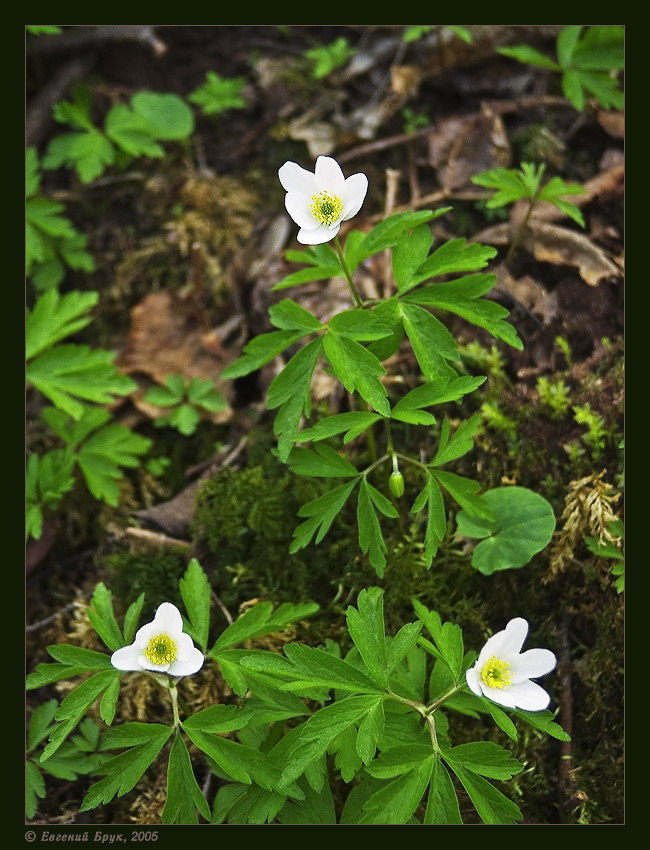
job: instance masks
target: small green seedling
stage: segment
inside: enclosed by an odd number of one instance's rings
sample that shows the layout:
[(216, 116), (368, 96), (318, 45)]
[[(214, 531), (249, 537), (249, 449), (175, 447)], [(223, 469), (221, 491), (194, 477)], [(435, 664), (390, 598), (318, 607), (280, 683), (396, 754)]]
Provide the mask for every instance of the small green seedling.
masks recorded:
[(207, 71), (205, 82), (188, 96), (188, 100), (200, 107), (204, 115), (215, 115), (234, 109), (242, 109), (247, 105), (241, 93), (245, 83), (244, 78), (237, 78), (225, 79), (215, 72)]
[(624, 534), (624, 524), (622, 520), (617, 519), (610, 522), (608, 526), (608, 531), (612, 537), (616, 537), (621, 539), (621, 550), (609, 540), (598, 537), (586, 537), (585, 541), (589, 550), (594, 554), (600, 557), (614, 559), (618, 562), (612, 568), (612, 575), (616, 577), (615, 584), (616, 589), (619, 594), (624, 591), (624, 554), (622, 548), (622, 542)]
[(213, 382), (208, 379), (204, 380), (194, 377), (187, 387), (183, 375), (171, 375), (166, 378), (164, 387), (155, 387), (149, 390), (145, 398), (145, 402), (164, 408), (174, 408), (154, 421), (157, 427), (168, 426), (175, 428), (184, 435), (188, 436), (194, 433), (201, 419), (200, 409), (210, 412), (217, 412), (225, 409), (226, 403), (222, 395), (215, 390)]
[(328, 45), (322, 45), (306, 50), (303, 55), (313, 63), (313, 67), (312, 74), (315, 79), (322, 79), (326, 77), (337, 68), (345, 64), (350, 57), (354, 55), (354, 48), (351, 47), (345, 37), (339, 37), (335, 41)]
[(521, 62), (561, 72), (563, 93), (577, 110), (583, 111), (587, 96), (591, 94), (604, 109), (622, 109), (624, 105), (624, 96), (613, 73), (624, 68), (624, 29), (620, 26), (590, 26), (583, 34), (584, 26), (567, 26), (562, 29), (558, 36), (556, 45), (557, 63), (534, 48), (524, 45), (497, 48), (498, 52)]

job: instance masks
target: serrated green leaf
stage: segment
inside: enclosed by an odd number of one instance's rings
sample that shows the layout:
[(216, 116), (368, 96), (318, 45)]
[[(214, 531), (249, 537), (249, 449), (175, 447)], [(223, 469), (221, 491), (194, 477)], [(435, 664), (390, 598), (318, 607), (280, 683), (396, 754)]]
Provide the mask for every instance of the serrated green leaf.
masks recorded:
[(334, 520), (345, 504), (349, 496), (356, 485), (356, 479), (352, 481), (337, 487), (320, 497), (302, 506), (298, 512), (298, 516), (310, 518), (298, 526), (293, 533), (293, 540), (290, 550), (291, 554), (308, 545), (316, 532), (316, 544), (321, 541), (331, 526)]
[[(303, 683), (316, 684), (351, 692), (374, 694), (383, 692), (383, 685), (345, 661), (319, 648), (315, 648), (302, 644), (287, 644), (284, 653), (294, 667), (294, 680)], [(294, 683), (289, 681), (282, 689), (290, 690)], [(243, 660), (242, 664), (245, 668), (250, 662)], [(254, 661), (249, 664), (254, 667)]]
[(385, 553), (387, 549), (375, 511), (365, 477), (361, 481), (358, 500), (357, 515), (359, 542), (362, 552), (369, 555), (370, 562), (380, 577), (382, 577), (386, 562)]
[(55, 753), (89, 708), (120, 674), (117, 670), (112, 669), (97, 673), (76, 687), (63, 701), (57, 710), (56, 719), (61, 721), (51, 734), (49, 742), (45, 748), (41, 757), (43, 761)]
[(383, 591), (377, 587), (372, 587), (359, 593), (357, 600), (357, 609), (350, 605), (346, 612), (347, 622), (349, 633), (372, 677), (382, 688), (386, 687), (388, 676), (386, 657), (383, 609)]
[(112, 669), (110, 658), (107, 654), (82, 647), (65, 644), (57, 644), (46, 647), (48, 654), (58, 662), (74, 667), (82, 666), (86, 671), (99, 671)]
[(437, 481), (455, 500), (471, 516), (480, 517), (491, 520), (493, 519), (493, 512), (488, 502), (481, 496), (477, 495), (480, 489), (480, 485), (474, 481), (446, 471), (436, 469), (431, 471)]
[(323, 824), (336, 824), (337, 822), (332, 792), (328, 783), (324, 784), (322, 790), (316, 792), (306, 781), (302, 779), (297, 782), (304, 795), (303, 800), (288, 800), (278, 814), (278, 819), (281, 824), (306, 824), (310, 825)]
[(371, 341), (381, 339), (390, 335), (390, 329), (384, 326), (375, 313), (371, 313), (363, 309), (350, 309), (333, 315), (328, 324), (328, 330), (359, 341)]
[(139, 91), (131, 99), (131, 107), (134, 113), (144, 119), (148, 132), (155, 138), (162, 140), (178, 140), (188, 138), (194, 130), (194, 117), (192, 111), (182, 99), (176, 94), (145, 91)]
[(205, 573), (196, 558), (192, 558), (184, 575), (179, 582), (179, 589), (189, 617), (189, 632), (202, 651), (206, 652), (210, 617), (210, 599), (211, 589)]
[(430, 227), (426, 225), (422, 225), (409, 232), (405, 232), (401, 234), (391, 253), (393, 274), (399, 292), (406, 292), (413, 286), (417, 271), (424, 262), (433, 243), (433, 237)]
[(438, 543), (444, 539), (446, 532), (446, 513), (442, 494), (437, 482), (431, 474), (427, 473), (427, 480), (424, 488), (416, 499), (410, 513), (417, 514), (427, 505), (427, 523), (425, 537), (425, 557), (427, 566), (430, 566), (438, 548)]
[(561, 741), (567, 741), (571, 740), (570, 736), (554, 720), (553, 714), (549, 711), (533, 712), (528, 712), (517, 709), (513, 709), (512, 713), (533, 727), (542, 731)]
[(463, 785), (483, 822), (487, 824), (514, 824), (523, 817), (517, 805), (507, 798), (490, 783), (482, 777), (456, 764), (451, 764), (452, 769)]
[(114, 163), (116, 154), (114, 146), (109, 139), (96, 129), (92, 128), (84, 132), (76, 132), (63, 134), (52, 139), (42, 161), (42, 168), (47, 169), (56, 169), (64, 165), (76, 170), (83, 184), (91, 183), (104, 172), (106, 167)]
[(379, 697), (376, 703), (361, 720), (358, 730), (355, 747), (364, 764), (368, 765), (374, 758), (379, 741), (384, 733), (385, 725), (385, 720), (384, 703), (383, 698)]
[(313, 267), (300, 270), (289, 275), (280, 282), (272, 287), (272, 291), (278, 291), (309, 282), (317, 280), (322, 280), (342, 275), (342, 271), (340, 265), (322, 265), (318, 264)]
[(346, 444), (356, 437), (381, 418), (379, 414), (368, 411), (351, 411), (345, 413), (333, 415), (317, 421), (314, 426), (305, 429), (299, 432), (296, 437), (296, 442), (320, 441), (346, 431), (343, 442)]
[(279, 330), (260, 335), (254, 338), (245, 346), (243, 355), (223, 371), (221, 377), (225, 379), (234, 379), (249, 374), (269, 362), (288, 347), (292, 345), (305, 335), (303, 331)]
[(43, 351), (27, 364), (26, 378), (56, 405), (76, 419), (80, 418), (84, 410), (83, 405), (76, 399), (82, 399), (102, 404), (111, 403), (116, 396), (126, 395), (134, 390), (136, 385), (128, 376), (119, 373), (114, 365), (115, 352), (90, 349), (88, 346), (65, 344)]
[(115, 651), (123, 646), (123, 637), (114, 615), (111, 593), (101, 581), (96, 587), (91, 598), (91, 605), (87, 610), (87, 614), (92, 625), (106, 645), (111, 651)]
[[(87, 811), (112, 800), (115, 795), (122, 796), (133, 788), (144, 772), (154, 760), (173, 731), (172, 727), (150, 723), (129, 723), (110, 731), (106, 734), (105, 745), (109, 747), (131, 746), (128, 750), (102, 763), (98, 772), (106, 775), (104, 779), (92, 785), (81, 806), (81, 811)], [(119, 733), (111, 737), (111, 732)]]
[(97, 304), (99, 297), (98, 292), (70, 292), (62, 296), (55, 290), (50, 290), (38, 298), (33, 310), (28, 312), (26, 320), (26, 359), (30, 360), (38, 354), (89, 324), (92, 320), (92, 316), (84, 315)]
[(325, 354), (336, 376), (350, 393), (358, 391), (362, 398), (380, 414), (386, 416), (390, 414), (386, 388), (378, 377), (387, 373), (376, 357), (354, 339), (334, 333), (327, 333), (323, 338)]
[(505, 56), (515, 59), (520, 62), (554, 70), (561, 70), (557, 63), (534, 48), (527, 45), (522, 45), (513, 47), (500, 47), (496, 48), (497, 52)]
[[(372, 794), (363, 807), (365, 813), (359, 822), (365, 824), (404, 824), (408, 823), (419, 805), (429, 783), (433, 767), (434, 756), (430, 750), (428, 758), (422, 760), (406, 773), (398, 778), (393, 780), (379, 790)], [(366, 769), (370, 770), (372, 764)]]
[(277, 328), (281, 330), (301, 330), (307, 332), (316, 332), (324, 328), (319, 320), (308, 311), (295, 302), (287, 298), (269, 307), (269, 318), (272, 324)]
[(387, 665), (389, 676), (393, 673), (396, 667), (408, 656), (416, 645), (423, 625), (419, 622), (414, 623), (408, 623), (401, 627), (398, 632), (392, 639), (389, 644), (387, 656)]
[(211, 816), (210, 808), (196, 781), (187, 749), (181, 735), (177, 733), (174, 738), (169, 756), (167, 775), (167, 795), (162, 814), (162, 823), (198, 824), (196, 808), (203, 817), (209, 820)]
[(315, 445), (313, 450), (296, 447), (292, 449), (287, 462), (293, 472), (300, 475), (307, 476), (332, 478), (347, 477), (354, 477), (358, 475), (356, 468), (348, 461), (328, 446), (324, 444)]
[(287, 603), (282, 604), (274, 612), (271, 602), (261, 602), (252, 607), (225, 629), (209, 654), (211, 655), (216, 652), (241, 643), (251, 638), (280, 631), (290, 623), (295, 622), (318, 611), (319, 607), (316, 603), (303, 603), (299, 604)]
[(115, 507), (119, 500), (119, 488), (116, 482), (122, 477), (121, 466), (136, 467), (140, 462), (140, 456), (146, 452), (151, 445), (151, 440), (133, 432), (124, 426), (112, 422), (93, 433), (83, 444), (77, 453), (78, 462), (89, 489), (95, 498), (103, 500)]
[(426, 810), (423, 824), (438, 824), (457, 825), (462, 823), (457, 795), (450, 776), (440, 757), (435, 757), (431, 777)]
[(460, 766), (474, 773), (493, 779), (507, 780), (523, 770), (523, 766), (514, 758), (510, 752), (492, 742), (486, 741), (480, 741), (460, 745), (442, 750), (442, 757), (451, 767)]
[(459, 357), (456, 343), (453, 337), (440, 321), (433, 316), (429, 311), (418, 305), (404, 301), (399, 303), (405, 331), (410, 341), (422, 372), (429, 381), (443, 377), (457, 378), (456, 373), (446, 364), (445, 360), (455, 360)]
[(462, 422), (450, 439), (450, 425), (449, 420), (446, 416), (441, 430), (440, 442), (436, 454), (431, 462), (431, 466), (438, 466), (461, 457), (473, 448), (473, 437), (480, 425), (481, 418), (479, 413)]
[(52, 699), (34, 708), (31, 714), (28, 732), (27, 748), (27, 752), (33, 750), (50, 733), (50, 727), (52, 723), (59, 704), (56, 699)]

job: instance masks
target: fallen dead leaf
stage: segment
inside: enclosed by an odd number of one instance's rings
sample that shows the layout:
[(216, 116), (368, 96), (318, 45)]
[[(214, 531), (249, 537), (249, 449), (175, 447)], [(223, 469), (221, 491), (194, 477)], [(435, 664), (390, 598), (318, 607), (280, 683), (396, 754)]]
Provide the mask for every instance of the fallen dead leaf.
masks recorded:
[[(213, 331), (206, 327), (193, 305), (174, 292), (164, 290), (147, 295), (131, 312), (131, 325), (124, 349), (119, 356), (117, 364), (122, 372), (134, 376), (145, 376), (155, 383), (162, 386), (169, 375), (183, 375), (189, 382), (193, 377), (212, 380), (217, 390), (229, 401), (231, 394), (231, 383), (219, 380), (221, 373), (237, 356), (221, 346)], [(133, 403), (141, 412), (150, 417), (160, 416), (160, 409), (144, 402), (143, 397), (149, 387), (143, 386), (132, 395)], [(228, 405), (224, 410), (204, 415), (216, 424), (228, 421), (233, 413)]]
[(493, 270), (497, 277), (496, 289), (506, 293), (514, 299), (527, 310), (541, 317), (544, 324), (548, 325), (557, 314), (558, 306), (556, 294), (549, 292), (529, 275), (516, 279), (511, 275), (506, 266), (502, 263)]
[(522, 240), (538, 261), (569, 265), (577, 268), (582, 279), (592, 286), (596, 286), (604, 278), (622, 278), (622, 269), (585, 235), (551, 223), (540, 222), (530, 219), (528, 233)]

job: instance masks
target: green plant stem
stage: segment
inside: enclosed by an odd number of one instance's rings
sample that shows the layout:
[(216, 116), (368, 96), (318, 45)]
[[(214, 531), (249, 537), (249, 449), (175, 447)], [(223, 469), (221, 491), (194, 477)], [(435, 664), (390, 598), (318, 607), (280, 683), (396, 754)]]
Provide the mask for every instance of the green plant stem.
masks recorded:
[(511, 243), (505, 259), (505, 264), (509, 263), (524, 233), (531, 215), (535, 203), (537, 199), (537, 192), (530, 200), (529, 206), (523, 221), (519, 227)]
[(455, 684), (449, 691), (425, 708), (424, 716), (429, 716), (431, 715), (452, 696), (456, 693), (461, 691), (465, 688), (463, 684)]
[(174, 720), (174, 728), (178, 728), (180, 725), (180, 720), (178, 708), (178, 694), (176, 685), (176, 681), (170, 681), (169, 685), (168, 685), (172, 703), (173, 714)]
[(359, 308), (362, 307), (362, 300), (355, 286), (346, 262), (344, 256), (338, 237), (337, 235), (334, 241), (335, 247), (339, 261), (352, 295), (355, 306)]

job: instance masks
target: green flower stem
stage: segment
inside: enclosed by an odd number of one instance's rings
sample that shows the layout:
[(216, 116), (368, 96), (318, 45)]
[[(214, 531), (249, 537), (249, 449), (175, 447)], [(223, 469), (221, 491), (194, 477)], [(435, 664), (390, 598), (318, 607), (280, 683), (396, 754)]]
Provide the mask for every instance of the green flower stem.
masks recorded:
[(434, 752), (438, 753), (440, 749), (438, 742), (433, 715), (424, 704), (398, 695), (390, 691), (389, 697), (408, 705), (420, 714), (426, 721), (431, 739)]
[(460, 691), (464, 690), (464, 684), (455, 684), (448, 692), (425, 708), (424, 716), (430, 716), (452, 696)]
[(537, 193), (536, 193), (530, 200), (527, 212), (512, 241), (506, 256), (505, 263), (509, 263), (524, 233), (531, 215), (532, 211), (537, 199)]
[(178, 694), (175, 680), (170, 680), (169, 685), (168, 685), (172, 703), (173, 714), (174, 720), (174, 728), (178, 728), (180, 725), (180, 720), (178, 708)]
[(334, 241), (335, 247), (339, 261), (352, 295), (356, 307), (362, 307), (362, 300), (354, 284), (352, 277), (345, 260), (344, 255), (337, 235)]

